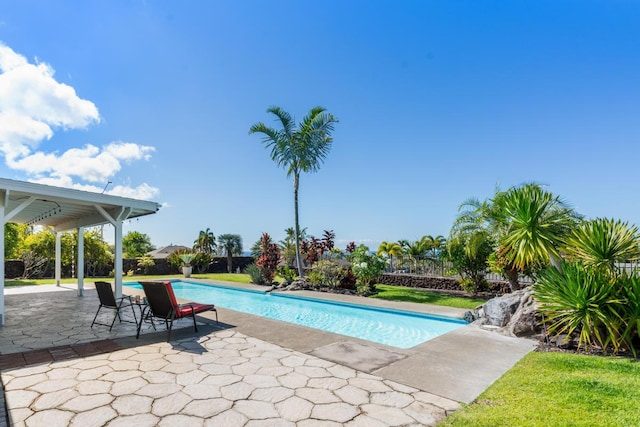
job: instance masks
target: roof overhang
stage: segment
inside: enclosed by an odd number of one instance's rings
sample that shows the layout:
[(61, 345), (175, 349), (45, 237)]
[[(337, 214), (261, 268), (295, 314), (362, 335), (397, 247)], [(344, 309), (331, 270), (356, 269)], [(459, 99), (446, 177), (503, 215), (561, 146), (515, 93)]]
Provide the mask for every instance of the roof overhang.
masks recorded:
[(56, 232), (66, 231), (83, 227), (97, 226), (156, 213), (160, 207), (158, 203), (104, 194), (0, 178), (0, 202), (4, 207), (5, 222), (23, 223), (31, 225), (40, 225), (53, 227)]

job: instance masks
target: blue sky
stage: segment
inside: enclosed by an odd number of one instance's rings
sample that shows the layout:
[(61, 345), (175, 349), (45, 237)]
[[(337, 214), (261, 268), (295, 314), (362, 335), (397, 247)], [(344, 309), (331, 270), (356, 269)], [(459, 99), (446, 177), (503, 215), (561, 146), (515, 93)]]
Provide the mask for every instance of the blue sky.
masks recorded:
[(126, 224), (125, 230), (147, 233), (155, 245), (192, 244), (200, 230), (240, 234), (247, 249), (265, 230), (278, 240), (293, 223), (292, 182), (270, 159), (258, 135), (248, 135), (249, 126), (258, 121), (274, 124), (265, 109), (276, 104), (300, 119), (315, 105), (324, 106), (338, 118), (332, 150), (319, 172), (300, 178), (300, 224), (317, 237), (327, 228), (335, 231), (339, 248), (351, 240), (376, 248), (381, 240), (417, 239), (426, 234), (447, 236), (459, 204), (469, 197), (490, 198), (498, 183), (502, 189), (528, 181), (541, 182), (587, 217), (612, 217), (639, 224), (640, 76), (640, 3), (632, 1), (294, 1), (15, 1), (0, 0), (0, 173), (2, 177), (101, 191), (109, 180), (108, 193), (153, 200), (164, 205), (158, 214)]

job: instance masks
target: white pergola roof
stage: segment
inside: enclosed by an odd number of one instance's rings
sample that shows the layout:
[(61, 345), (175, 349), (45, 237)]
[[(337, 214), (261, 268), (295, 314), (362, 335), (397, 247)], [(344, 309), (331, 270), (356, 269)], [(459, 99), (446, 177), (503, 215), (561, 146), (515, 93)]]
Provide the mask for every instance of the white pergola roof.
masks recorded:
[[(126, 220), (156, 213), (161, 205), (153, 202), (52, 186), (0, 178), (0, 325), (4, 325), (4, 256), (5, 252), (4, 241), (4, 224), (9, 222), (48, 226), (52, 227), (56, 233), (56, 283), (60, 284), (60, 232), (107, 224), (114, 225), (115, 235), (114, 281), (116, 297), (122, 296), (122, 223)], [(77, 275), (78, 283), (78, 296), (82, 295), (84, 275), (84, 263), (83, 233), (79, 232), (77, 249), (78, 267)]]
[(5, 222), (11, 222), (50, 226), (57, 232), (65, 231), (79, 228), (102, 225), (111, 221), (104, 215), (105, 211), (111, 219), (130, 219), (156, 213), (160, 207), (158, 203), (103, 194), (0, 178), (0, 192), (4, 193)]

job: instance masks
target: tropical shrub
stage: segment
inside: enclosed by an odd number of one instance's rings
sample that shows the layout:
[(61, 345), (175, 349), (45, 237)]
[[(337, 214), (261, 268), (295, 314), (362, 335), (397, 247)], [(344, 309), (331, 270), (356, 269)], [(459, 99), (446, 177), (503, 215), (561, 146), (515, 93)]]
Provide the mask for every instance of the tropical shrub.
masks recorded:
[(190, 252), (186, 252), (179, 254), (179, 256), (178, 256), (182, 263), (182, 266), (187, 267), (191, 267), (191, 263), (195, 257), (195, 254)]
[(621, 289), (623, 296), (624, 303), (622, 308), (623, 312), (622, 316), (625, 321), (625, 327), (623, 333), (623, 339), (627, 347), (637, 356), (636, 349), (640, 349), (640, 276), (637, 274), (630, 275), (625, 272), (620, 275), (618, 282), (622, 284)]
[(621, 324), (624, 313), (624, 295), (616, 279), (603, 270), (587, 267), (582, 262), (574, 263), (563, 262), (560, 270), (554, 267), (548, 267), (539, 273), (533, 288), (535, 298), (541, 303), (539, 310), (543, 316), (550, 335), (555, 336), (562, 334), (569, 336), (578, 335), (578, 347), (588, 349), (598, 347), (605, 349), (611, 346), (616, 353), (624, 341), (624, 329)]
[(316, 270), (313, 270), (308, 273), (307, 278), (310, 284), (316, 287), (319, 287), (323, 285), (324, 278), (321, 272)]
[(182, 249), (172, 253), (167, 256), (167, 260), (168, 264), (172, 266), (175, 270), (180, 271), (185, 264), (185, 262), (181, 259), (182, 255), (186, 254), (190, 254), (192, 260), (194, 255), (187, 249)]
[(611, 349), (615, 352), (622, 348), (635, 352), (640, 342), (640, 276), (636, 273), (619, 272), (618, 263), (636, 260), (640, 254), (640, 233), (637, 227), (618, 220), (599, 218), (581, 223), (567, 236), (563, 249), (569, 262), (562, 263), (559, 268), (548, 268), (539, 274), (534, 289), (536, 298), (542, 303), (541, 312), (547, 316), (550, 323), (549, 334), (575, 334), (579, 336), (579, 345), (588, 348), (598, 346), (606, 350)]
[(213, 256), (209, 253), (201, 252), (197, 252), (190, 262), (192, 266), (196, 272), (201, 273), (206, 272), (213, 261)]
[(486, 233), (480, 231), (467, 235), (461, 234), (449, 240), (447, 243), (446, 251), (442, 254), (444, 259), (448, 260), (451, 263), (453, 271), (460, 276), (460, 284), (465, 291), (472, 293), (480, 291), (486, 288), (487, 284), (485, 277), (488, 265), (487, 262), (489, 257), (494, 251), (492, 242)]
[(617, 273), (616, 263), (637, 260), (640, 256), (640, 232), (637, 227), (618, 220), (597, 218), (580, 224), (567, 238), (564, 250), (570, 260), (580, 260), (587, 266), (607, 270), (613, 274)]
[(386, 262), (381, 256), (371, 253), (368, 247), (364, 245), (359, 245), (351, 254), (351, 268), (356, 278), (356, 282), (357, 292), (364, 295), (375, 293), (375, 285), (386, 268)]
[(347, 270), (344, 265), (334, 260), (321, 260), (315, 264), (311, 272), (314, 276), (317, 274), (321, 284), (333, 288), (338, 288), (342, 280), (347, 275)]
[(356, 282), (357, 284), (357, 280), (351, 268), (347, 268), (345, 276), (341, 279), (340, 284), (340, 288), (344, 289), (355, 290), (357, 289)]
[(269, 234), (265, 232), (261, 238), (261, 244), (260, 248), (261, 254), (256, 262), (256, 266), (261, 269), (262, 275), (266, 284), (271, 284), (275, 275), (276, 270), (280, 261), (280, 252), (277, 244), (273, 243)]
[(277, 274), (283, 278), (286, 283), (291, 283), (296, 278), (297, 274), (295, 270), (287, 265), (282, 265), (284, 266), (279, 266), (277, 269)]
[(318, 261), (321, 257), (324, 251), (324, 247), (322, 241), (313, 236), (310, 237), (310, 238), (301, 242), (301, 252), (304, 256), (305, 260), (310, 267), (313, 267), (314, 263)]
[(146, 256), (140, 257), (137, 261), (137, 267), (141, 269), (145, 275), (148, 274), (149, 269), (154, 266), (155, 266), (155, 262), (153, 258), (149, 255), (144, 255)]
[(245, 268), (244, 272), (250, 276), (250, 282), (259, 285), (265, 285), (266, 283), (263, 273), (263, 270), (254, 263), (252, 263)]
[(348, 243), (345, 249), (345, 250), (349, 255), (353, 253), (355, 251), (356, 247), (355, 242), (352, 241)]

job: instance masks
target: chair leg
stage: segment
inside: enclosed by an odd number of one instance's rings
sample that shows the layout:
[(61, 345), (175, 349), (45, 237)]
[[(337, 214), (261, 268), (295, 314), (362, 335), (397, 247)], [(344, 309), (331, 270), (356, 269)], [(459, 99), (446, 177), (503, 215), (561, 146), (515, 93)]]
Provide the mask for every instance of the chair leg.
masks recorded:
[(98, 309), (91, 325), (91, 329), (95, 323), (101, 308), (102, 308), (102, 304), (101, 303)]
[(140, 338), (139, 337), (142, 325), (144, 322), (145, 314), (148, 308), (148, 306), (146, 307), (144, 307), (141, 313), (141, 319), (139, 325), (138, 323), (136, 339)]
[(138, 323), (137, 318), (135, 312), (135, 310), (133, 304), (130, 304), (131, 310), (132, 308), (132, 312), (134, 319), (134, 321), (137, 325)]
[[(110, 326), (109, 330), (111, 331), (113, 326), (115, 323), (116, 318), (119, 318), (119, 310), (117, 307), (114, 309), (116, 313), (115, 314)], [(121, 318), (120, 321), (121, 323)]]
[(167, 342), (170, 342), (170, 338), (174, 319), (172, 319), (170, 320), (172, 321), (168, 322), (168, 329), (167, 327), (168, 333), (167, 338)]

